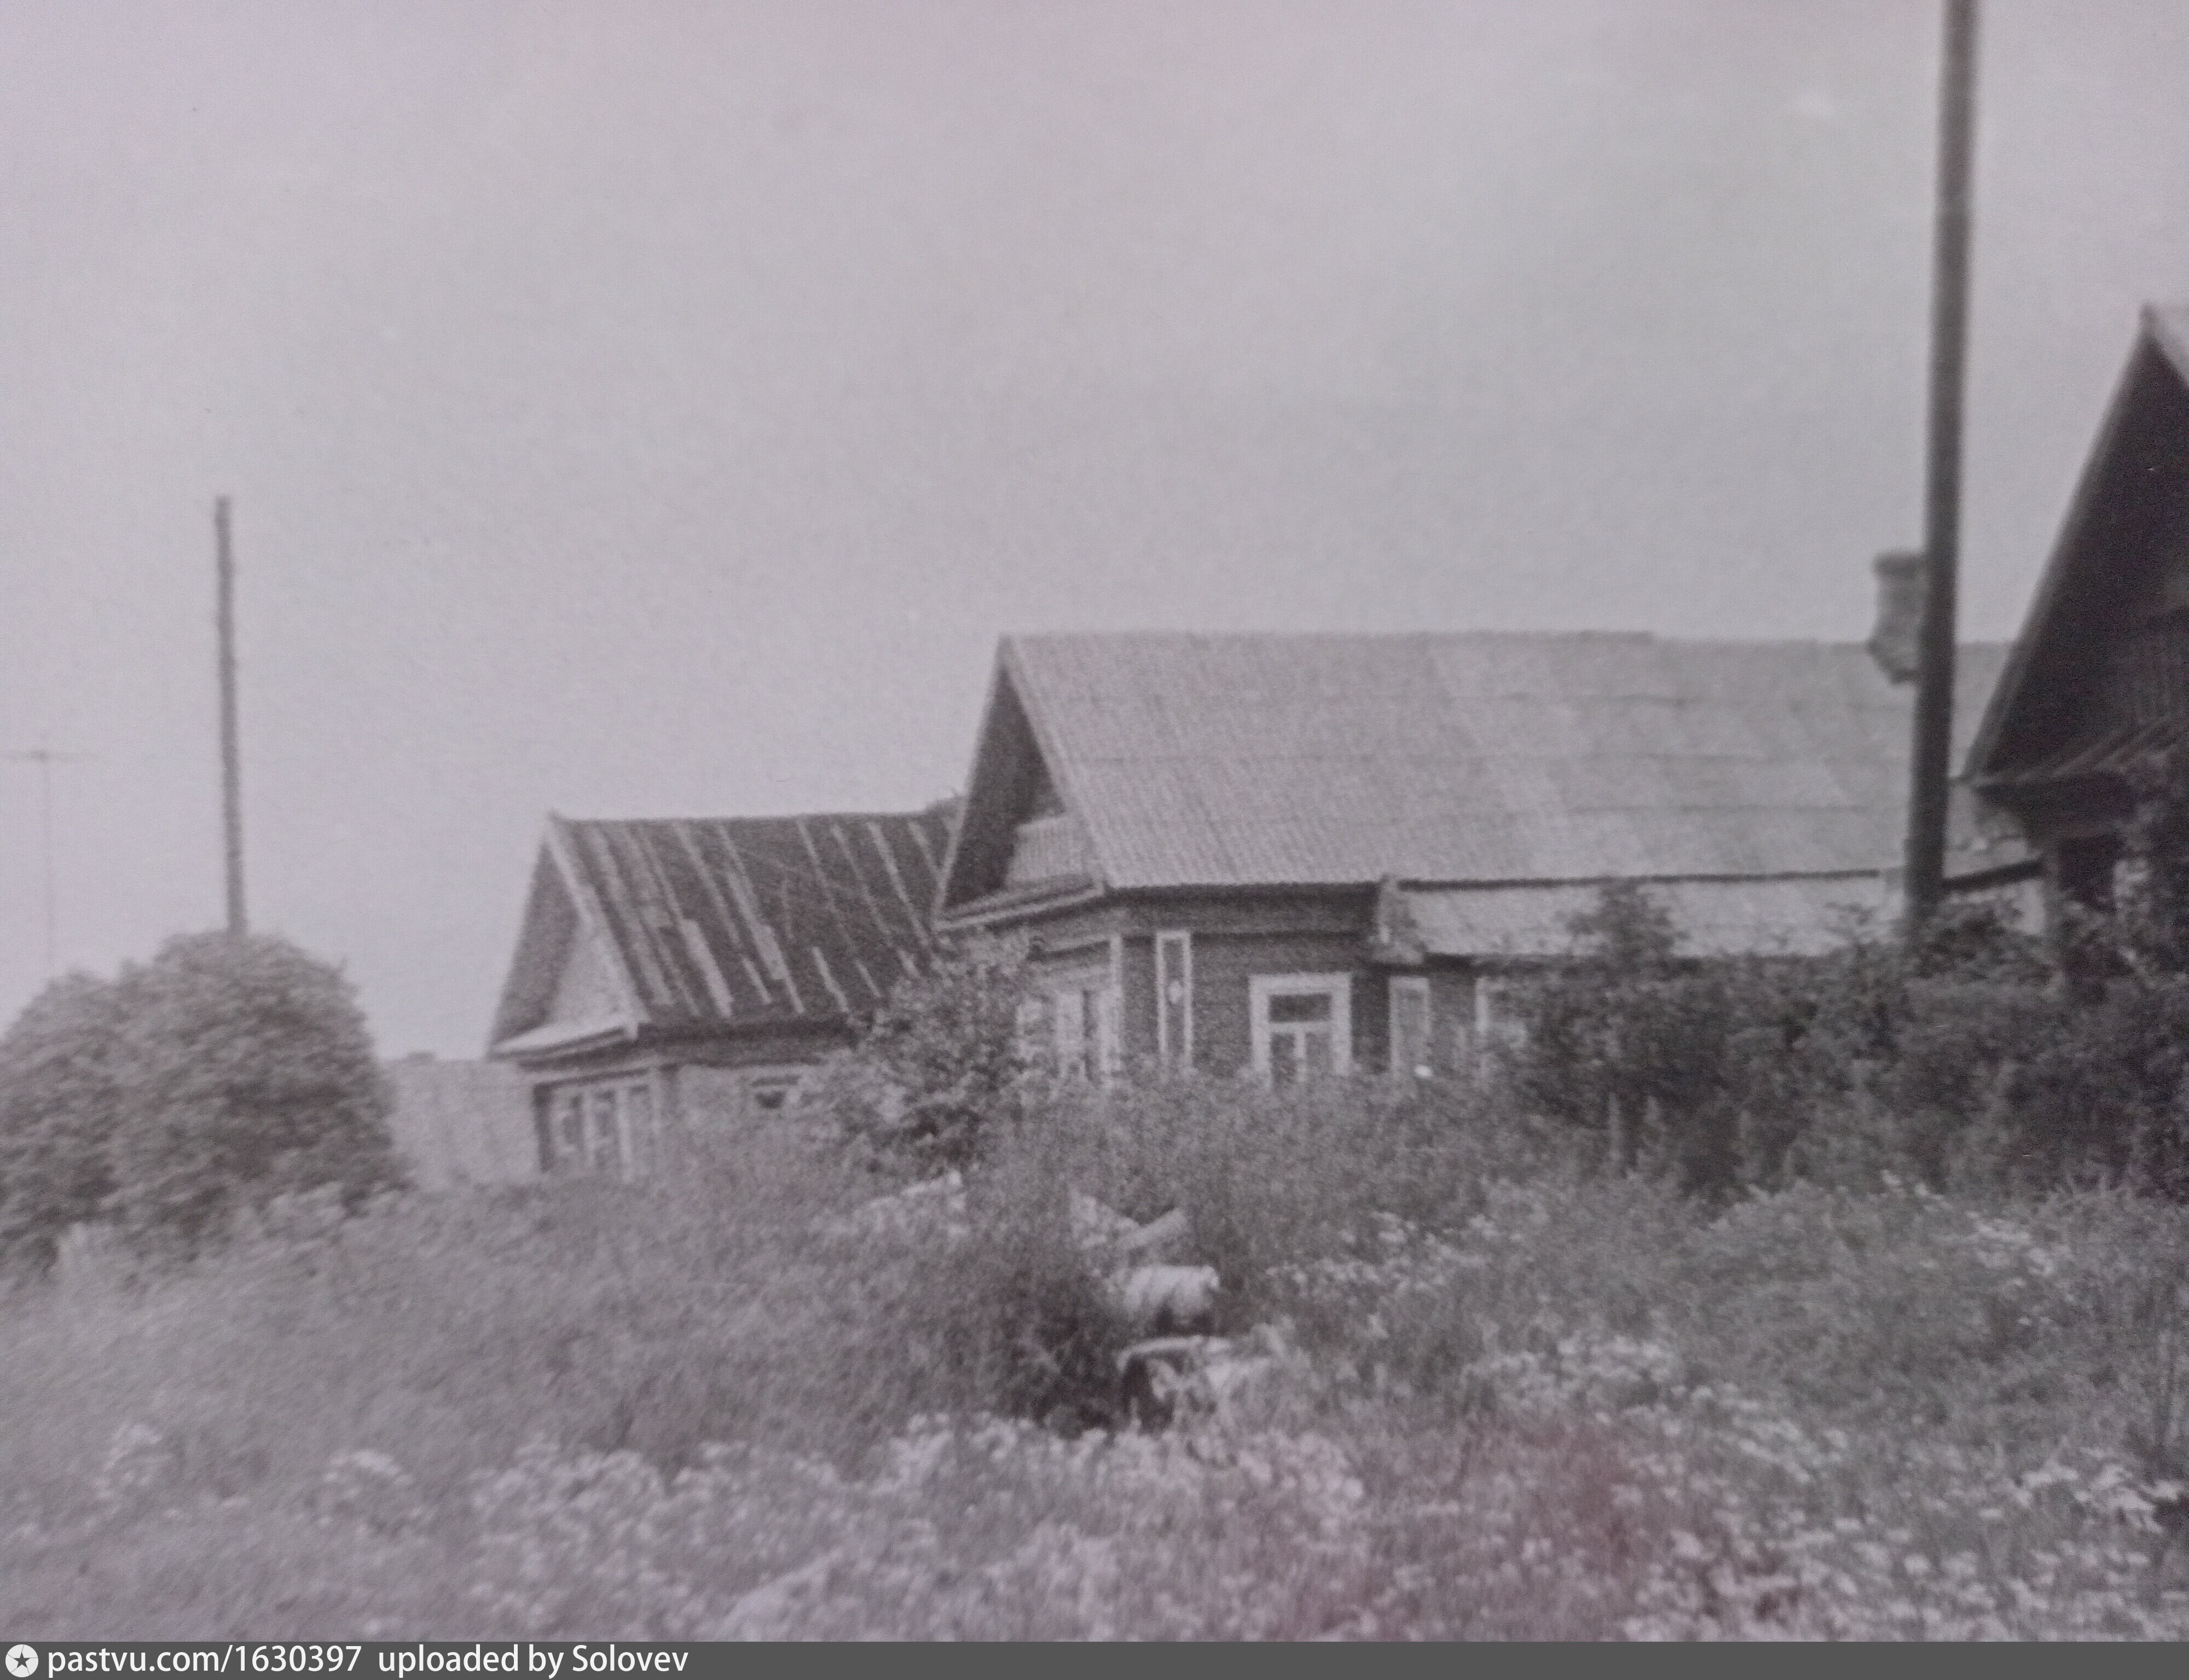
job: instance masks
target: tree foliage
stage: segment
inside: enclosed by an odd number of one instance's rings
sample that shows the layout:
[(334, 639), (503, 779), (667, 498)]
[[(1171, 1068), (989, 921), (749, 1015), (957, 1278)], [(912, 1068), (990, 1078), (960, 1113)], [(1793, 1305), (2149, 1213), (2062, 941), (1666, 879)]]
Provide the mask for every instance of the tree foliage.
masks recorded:
[(77, 976), (47, 989), (0, 1041), (0, 1242), (35, 1264), (50, 1263), (60, 1232), (78, 1220), (110, 1220), (144, 1249), (187, 1255), (226, 1233), (235, 1213), (287, 1193), (334, 1187), (349, 1206), (401, 1179), (387, 1120), (392, 1101), (350, 985), (337, 970), (278, 938), (204, 934), (171, 940), (150, 963), (130, 967), (111, 983)]
[(1022, 941), (977, 937), (945, 948), (924, 974), (902, 979), (852, 1048), (829, 1059), (806, 1083), (804, 1106), (834, 1117), (851, 1138), (882, 1158), (926, 1171), (967, 1165), (979, 1154), (985, 1134), (1021, 1117), (1029, 1066), (1019, 1044), (1018, 1013), (1026, 992), (1027, 950)]
[(191, 1249), (223, 1230), (233, 1212), (286, 1193), (338, 1185), (350, 1204), (400, 1180), (387, 1118), (393, 1104), (351, 986), (337, 970), (279, 938), (207, 933), (171, 940), (151, 963), (123, 976), (119, 1066), (123, 1108), (115, 1135), (116, 1213), (126, 1230), (150, 1244)]
[(2109, 902), (2066, 908), (2063, 928), (2051, 944), (2021, 931), (1987, 899), (1951, 900), (1911, 936), (1855, 937), (1824, 956), (1684, 959), (1669, 924), (1638, 886), (1615, 886), (1573, 925), (1575, 956), (1523, 992), (1525, 1040), (1511, 1068), (1517, 1089), (1536, 1111), (1602, 1134), (1620, 1164), (1675, 1167), (1688, 1188), (1775, 1187), (1802, 1177), (1873, 1183), (1885, 1172), (2005, 1191), (2034, 1191), (2096, 1178), (2189, 1200), (2189, 749), (2175, 749), (2141, 763), (2131, 778), (2135, 802)]
[(2043, 1155), (2032, 1140), (2059, 1129), (2016, 1062), (2046, 1050), (2068, 1030), (2038, 942), (2014, 930), (1994, 904), (1975, 900), (1949, 905), (1911, 942), (1851, 926), (1841, 947), (1821, 956), (1683, 957), (1671, 921), (1638, 885), (1615, 884), (1571, 925), (1575, 954), (1522, 989), (1523, 1041), (1509, 1067), (1518, 1092), (1536, 1111), (1602, 1134), (1607, 1157), (1623, 1168), (1648, 1164), (1674, 1172), (1688, 1189), (1714, 1194), (1743, 1185), (1773, 1188), (1803, 1177), (1860, 1178), (1892, 1169), (1942, 1183), (1951, 1174), (1966, 1132), (1981, 1121), (2014, 1133), (1991, 1151), (2000, 1162)]
[(115, 1061), (121, 1021), (116, 986), (86, 974), (72, 974), (50, 983), (0, 1038), (0, 1261), (42, 1268), (52, 1263), (59, 1237), (70, 1225), (99, 1217), (113, 1190), (111, 1141), (120, 1102)]

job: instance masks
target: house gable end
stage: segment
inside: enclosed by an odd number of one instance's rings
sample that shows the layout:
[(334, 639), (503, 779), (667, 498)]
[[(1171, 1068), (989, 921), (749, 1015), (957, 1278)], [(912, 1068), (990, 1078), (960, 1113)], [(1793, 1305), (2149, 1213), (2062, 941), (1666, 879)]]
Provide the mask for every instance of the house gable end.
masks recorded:
[(1055, 754), (1045, 745), (1007, 642), (1000, 651), (980, 731), (964, 800), (942, 872), (936, 902), (937, 919), (1002, 894), (1036, 902), (1056, 893), (1084, 892), (1098, 874), (1083, 822), (1068, 795)]
[(614, 983), (591, 941), (573, 936), (540, 1025), (555, 1026), (597, 1023), (620, 1017), (622, 1011)]
[(619, 972), (614, 953), (605, 947), (597, 913), (591, 910), (563, 850), (563, 819), (551, 816), (546, 836), (537, 856), (517, 947), (494, 1021), (488, 1053), (501, 1052), (513, 1041), (550, 1029), (584, 1025), (595, 1031), (631, 1034), (638, 1022), (627, 979)]
[(2189, 715), (2189, 348), (2178, 320), (2147, 309), (2140, 333), (2084, 467), (2025, 624), (1971, 750), (1969, 770), (1978, 783), (2003, 792), (2017, 782), (2053, 780), (2050, 772), (2113, 735)]

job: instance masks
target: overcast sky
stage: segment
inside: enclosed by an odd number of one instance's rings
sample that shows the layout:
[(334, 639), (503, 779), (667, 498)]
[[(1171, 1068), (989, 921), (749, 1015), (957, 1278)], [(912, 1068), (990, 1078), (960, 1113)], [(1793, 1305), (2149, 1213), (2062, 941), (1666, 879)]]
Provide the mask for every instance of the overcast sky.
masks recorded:
[[(247, 844), (253, 919), (347, 965), (387, 1052), (479, 1053), (543, 818), (913, 807), (962, 783), (995, 636), (1014, 629), (1630, 628), (1705, 636), (1861, 638), (1869, 625), (1872, 555), (1918, 535), (1938, 18), (1916, 0), (1285, 1), (864, 0), (864, 3), (148, 3), (0, 0), (0, 752), (46, 745), (93, 755), (54, 771), (60, 962), (105, 972), (222, 914), (212, 624), (212, 499), (235, 498)], [(2189, 8), (2175, 0), (1992, 0), (1983, 40), (1964, 604), (1968, 636), (2011, 636), (2146, 298), (2189, 297)], [(0, 763), (0, 1021), (44, 979), (37, 775)]]

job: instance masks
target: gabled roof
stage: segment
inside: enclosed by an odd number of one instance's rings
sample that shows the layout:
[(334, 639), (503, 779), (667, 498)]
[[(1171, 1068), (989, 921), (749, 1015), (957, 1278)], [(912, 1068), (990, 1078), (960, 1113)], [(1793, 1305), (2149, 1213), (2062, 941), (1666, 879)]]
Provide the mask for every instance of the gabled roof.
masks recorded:
[[(922, 968), (934, 945), (927, 921), (952, 824), (949, 806), (915, 813), (830, 814), (769, 818), (585, 821), (550, 816), (517, 950), (492, 1033), (495, 1053), (521, 1055), (581, 1047), (614, 1038), (841, 1021), (882, 1004), (897, 980)], [(571, 1023), (545, 1021), (571, 941), (582, 936), (600, 958), (619, 1005), (612, 1014)]]
[(1981, 785), (2022, 780), (2043, 759), (2079, 752), (2072, 703), (2090, 673), (2088, 650), (2101, 637), (2107, 614), (2136, 579), (2124, 574), (2121, 557), (2140, 553), (2138, 537), (2189, 484), (2189, 308), (2144, 308), (2137, 337), (2079, 480), (2025, 622), (1976, 736), (1968, 761), (1969, 775)]
[[(1864, 648), (1852, 644), (1681, 642), (1639, 633), (1386, 635), (1106, 635), (1011, 636), (1004, 641), (940, 904), (946, 915), (998, 905), (1019, 800), (1039, 762), (1083, 832), (1088, 891), (1202, 887), (1587, 880), (1828, 874), (1898, 868), (1901, 858), (1913, 690), (1889, 683)], [(2005, 650), (1981, 644), (1960, 651), (1956, 716), (1962, 740), (1996, 676)]]

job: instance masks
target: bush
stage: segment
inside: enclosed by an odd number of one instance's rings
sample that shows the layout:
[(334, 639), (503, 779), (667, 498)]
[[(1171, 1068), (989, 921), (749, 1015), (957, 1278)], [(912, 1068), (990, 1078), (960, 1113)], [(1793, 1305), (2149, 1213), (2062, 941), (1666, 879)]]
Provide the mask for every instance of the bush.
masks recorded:
[[(1490, 1095), (1365, 1081), (1272, 1091), (1243, 1082), (1192, 1080), (1038, 1098), (964, 1175), (913, 1198), (940, 1220), (863, 1221), (873, 1177), (840, 1140), (786, 1127), (698, 1142), (690, 1171), (639, 1185), (577, 1179), (445, 1197), (388, 1197), (345, 1219), (308, 1195), (272, 1205), (223, 1252), (133, 1293), (25, 1291), (0, 1303), (9, 1357), (0, 1362), (0, 1621), (37, 1635), (274, 1639), (314, 1626), (354, 1638), (1044, 1637), (2182, 1636), (2189, 1625), (2179, 1547), (2163, 1553), (2164, 1485), (2179, 1480), (2178, 1354), (2189, 1304), (2189, 1212), (2113, 1191), (1988, 1208), (1898, 1185), (1866, 1194), (1805, 1185), (1711, 1206), (1661, 1178), (1569, 1171), (1570, 1127), (1540, 1135)], [(1072, 1188), (1144, 1217), (1180, 1205), (1225, 1277), (1233, 1327), (1290, 1313), (1296, 1332), (1240, 1341), (1222, 1402), (1168, 1428), (1063, 1440), (997, 1410), (1045, 1416), (1102, 1386), (1113, 1336), (1059, 1198)]]
[(1024, 942), (978, 938), (947, 949), (925, 974), (903, 979), (853, 1048), (828, 1059), (805, 1083), (801, 1106), (832, 1117), (843, 1132), (880, 1162), (930, 1173), (965, 1165), (980, 1153), (985, 1136), (1021, 1114), (1029, 1067), (1018, 1045), (1018, 1010), (1026, 988)]
[(71, 1225), (99, 1218), (113, 1189), (110, 1144), (120, 1100), (114, 1064), (121, 1021), (115, 987), (88, 975), (72, 975), (53, 982), (32, 1001), (0, 1040), (0, 1263), (43, 1270), (53, 1264), (59, 1238)]
[(1739, 1113), (1745, 1063), (1783, 1044), (1787, 1024), (1773, 1019), (1775, 998), (1755, 964), (1682, 960), (1670, 917), (1638, 885), (1617, 882), (1603, 889), (1594, 908), (1570, 919), (1574, 956), (1521, 991), (1523, 1037), (1507, 1062), (1516, 1095), (1536, 1110), (1602, 1137), (1604, 1159), (1621, 1171), (1648, 1159), (1676, 1170), (1689, 1189), (1714, 1192), (1728, 1189), (1739, 1178)]
[(967, 1236), (933, 1258), (911, 1293), (911, 1331), (938, 1354), (951, 1409), (990, 1411), (1050, 1423), (1069, 1431), (1117, 1423), (1117, 1356), (1134, 1338), (1131, 1326), (1074, 1236), (1068, 1182), (1053, 1152), (1020, 1149), (990, 1164), (969, 1184)]
[(2169, 969), (2171, 898), (2151, 884), (2172, 879), (2153, 867), (2110, 917), (2082, 919), (2075, 941), (2081, 964), (2072, 988), (2042, 963), (2037, 942), (2009, 928), (1988, 903), (1948, 905), (1910, 944), (1858, 938), (1823, 957), (1684, 959), (1677, 953), (1670, 925), (1638, 887), (1608, 888), (1594, 911), (1574, 920), (1575, 958), (1521, 990), (1524, 1039), (1507, 1057), (1512, 1090), (1525, 1105), (1594, 1139), (1605, 1160), (1666, 1173), (1689, 1191), (1723, 1196), (1739, 1187), (1775, 1189), (1801, 1180), (1875, 1190), (1889, 1174), (1934, 1188), (2023, 1194), (2089, 1179), (2112, 1179), (2189, 1199), (2189, 977)]
[(209, 933), (173, 939), (150, 964), (127, 970), (116, 984), (114, 1008), (121, 1023), (113, 1063), (121, 1106), (111, 1139), (112, 1212), (133, 1242), (145, 1249), (186, 1255), (225, 1234), (235, 1213), (289, 1193), (337, 1185), (347, 1208), (401, 1181), (387, 1118), (392, 1101), (351, 987), (338, 970), (278, 938)]
[(1185, 1077), (1111, 1086), (1060, 1085), (1031, 1106), (1024, 1122), (998, 1149), (1004, 1162), (1034, 1156), (1049, 1176), (1143, 1223), (1178, 1208), (1191, 1229), (1191, 1258), (1219, 1272), (1220, 1327), (1242, 1330), (1274, 1310), (1270, 1269), (1301, 1260), (1342, 1256), (1373, 1240), (1383, 1216), (1440, 1226), (1473, 1215), (1496, 1180), (1539, 1174), (1566, 1163), (1564, 1140), (1473, 1085), (1356, 1079), (1273, 1089), (1253, 1081)]

